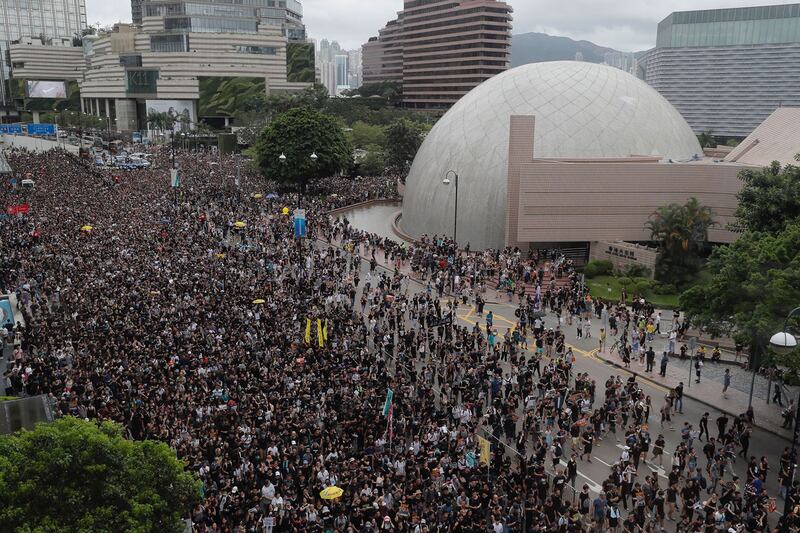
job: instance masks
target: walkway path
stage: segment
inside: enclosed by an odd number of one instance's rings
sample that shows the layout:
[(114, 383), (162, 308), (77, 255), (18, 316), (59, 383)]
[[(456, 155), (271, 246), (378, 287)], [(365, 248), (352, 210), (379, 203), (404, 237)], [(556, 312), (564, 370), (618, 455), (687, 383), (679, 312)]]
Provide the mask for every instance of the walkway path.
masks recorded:
[[(644, 379), (665, 387), (672, 388), (684, 383), (684, 395), (733, 416), (737, 416), (745, 412), (748, 407), (749, 390), (744, 391), (732, 386), (728, 388), (726, 395), (722, 395), (723, 386), (721, 382), (701, 375), (701, 382), (697, 384), (693, 373), (690, 380), (687, 361), (682, 364), (668, 364), (665, 377), (659, 376), (659, 366), (660, 356), (657, 356), (654, 370), (650, 373), (645, 372), (646, 367), (642, 366), (637, 362), (631, 362), (629, 370)], [(792, 439), (792, 431), (782, 428), (783, 421), (780, 407), (767, 404), (764, 397), (754, 394), (752, 405), (754, 413), (755, 425), (785, 438)], [(624, 368), (620, 357), (617, 353), (598, 352), (594, 355), (607, 363), (619, 368)], [(711, 365), (706, 363), (703, 372)]]

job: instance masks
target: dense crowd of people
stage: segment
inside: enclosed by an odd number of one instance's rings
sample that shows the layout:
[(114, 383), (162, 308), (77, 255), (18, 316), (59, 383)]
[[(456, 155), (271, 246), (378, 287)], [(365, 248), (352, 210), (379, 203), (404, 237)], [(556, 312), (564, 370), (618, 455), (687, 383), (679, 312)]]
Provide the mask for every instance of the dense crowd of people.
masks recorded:
[[(328, 210), (372, 198), (395, 197), (397, 184), (384, 178), (321, 180), (306, 197), (267, 195), (276, 188), (246, 168), (237, 186), (232, 158), (179, 152), (182, 184), (174, 190), (165, 176), (167, 153), (156, 154), (154, 168), (121, 173), (92, 168), (63, 151), (35, 154), (17, 149), (6, 154), (12, 167), (36, 182), (32, 191), (6, 182), (1, 192), (4, 205), (30, 204), (30, 212), (0, 220), (0, 290), (16, 293), (24, 322), (8, 334), (21, 341), (11, 356), (5, 380), (8, 395), (50, 395), (59, 414), (120, 422), (133, 439), (159, 439), (171, 445), (202, 482), (202, 500), (186, 515), (197, 532), (368, 531), (561, 531), (769, 531), (770, 501), (763, 486), (772, 465), (749, 455), (743, 438), (749, 422), (741, 418), (704, 441), (689, 427), (675, 451), (665, 449), (665, 438), (653, 430), (659, 401), (646, 395), (635, 378), (613, 377), (602, 383), (578, 369), (563, 333), (570, 326), (592, 336), (591, 319), (614, 322), (607, 335), (622, 338), (625, 351), (657, 316), (652, 308), (607, 307), (584, 292), (570, 261), (556, 253), (513, 250), (459, 251), (448, 238), (429, 236), (409, 245), (368, 234), (328, 215)], [(618, 438), (625, 446), (598, 492), (578, 481), (578, 464), (592, 460), (593, 447), (603, 438)], [(489, 296), (520, 302), (516, 327), (500, 329), (483, 309)], [(310, 238), (296, 240), (284, 207), (305, 207)], [(474, 326), (463, 326), (452, 317), (467, 302), (478, 309)], [(683, 399), (670, 392), (659, 412), (668, 425)], [(746, 479), (735, 477), (731, 465), (738, 451), (748, 463)], [(669, 453), (666, 482), (642, 463), (661, 464)], [(319, 493), (332, 485), (344, 490), (340, 497), (324, 500)], [(787, 449), (775, 474), (785, 476), (791, 461)], [(544, 313), (559, 317), (555, 328), (545, 328)], [(793, 511), (782, 523), (796, 529), (800, 522)], [(788, 497), (797, 499), (796, 485), (785, 479)]]

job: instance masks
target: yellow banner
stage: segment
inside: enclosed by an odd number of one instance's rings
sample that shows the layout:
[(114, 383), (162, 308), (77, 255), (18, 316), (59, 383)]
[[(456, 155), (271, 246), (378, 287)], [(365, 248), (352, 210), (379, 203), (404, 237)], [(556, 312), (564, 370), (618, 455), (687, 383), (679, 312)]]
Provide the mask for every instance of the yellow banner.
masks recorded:
[(310, 318), (306, 318), (305, 339), (305, 343), (309, 344), (310, 343), (311, 331), (311, 322)]
[(324, 346), (324, 342), (322, 326), (322, 321), (319, 319), (317, 319), (317, 333), (319, 346), (322, 347)]
[(486, 439), (482, 437), (478, 437), (478, 439), (480, 450), (480, 454), (479, 459), (481, 463), (488, 465), (490, 460), (490, 442)]

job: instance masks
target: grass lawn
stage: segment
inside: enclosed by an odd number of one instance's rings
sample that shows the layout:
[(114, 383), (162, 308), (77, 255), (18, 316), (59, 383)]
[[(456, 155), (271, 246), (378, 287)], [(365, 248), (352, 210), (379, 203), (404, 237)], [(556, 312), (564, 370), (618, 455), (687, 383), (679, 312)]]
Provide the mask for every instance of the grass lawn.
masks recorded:
[[(593, 298), (599, 298), (615, 302), (619, 301), (621, 291), (621, 287), (616, 277), (612, 276), (598, 276), (591, 279), (586, 279), (586, 283)], [(645, 297), (657, 308), (670, 309), (678, 307), (678, 294), (671, 294), (659, 295), (649, 291), (645, 293)], [(628, 293), (629, 300), (632, 294), (629, 288)]]

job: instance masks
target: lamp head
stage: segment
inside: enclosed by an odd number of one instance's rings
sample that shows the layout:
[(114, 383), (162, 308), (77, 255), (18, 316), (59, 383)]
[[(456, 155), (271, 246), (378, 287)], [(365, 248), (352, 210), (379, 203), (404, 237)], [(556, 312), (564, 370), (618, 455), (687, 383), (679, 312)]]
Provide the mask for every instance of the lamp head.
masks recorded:
[(442, 182), (445, 186), (450, 185), (451, 181), (448, 176), (445, 176), (445, 177)]
[(314, 150), (311, 155), (310, 157), (312, 161), (312, 162), (316, 162), (318, 158), (318, 157)]
[(284, 153), (280, 153), (282, 154), (278, 158), (281, 163), (285, 163), (287, 158)]
[(771, 337), (769, 343), (771, 348), (777, 353), (784, 354), (791, 352), (797, 348), (797, 339), (792, 334), (785, 332), (778, 332)]

